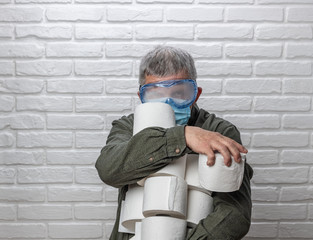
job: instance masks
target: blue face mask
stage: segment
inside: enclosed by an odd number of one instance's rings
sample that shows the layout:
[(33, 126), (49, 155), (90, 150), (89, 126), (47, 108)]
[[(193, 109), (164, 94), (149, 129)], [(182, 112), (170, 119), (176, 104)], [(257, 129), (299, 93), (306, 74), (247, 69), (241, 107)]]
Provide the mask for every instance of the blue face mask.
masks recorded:
[(161, 102), (169, 104), (172, 108), (175, 114), (175, 118), (177, 126), (178, 125), (182, 125), (187, 124), (188, 121), (191, 115), (191, 112), (190, 105), (183, 108), (179, 108), (173, 103), (183, 101), (179, 99), (165, 98), (160, 98), (158, 99), (154, 99), (153, 102)]

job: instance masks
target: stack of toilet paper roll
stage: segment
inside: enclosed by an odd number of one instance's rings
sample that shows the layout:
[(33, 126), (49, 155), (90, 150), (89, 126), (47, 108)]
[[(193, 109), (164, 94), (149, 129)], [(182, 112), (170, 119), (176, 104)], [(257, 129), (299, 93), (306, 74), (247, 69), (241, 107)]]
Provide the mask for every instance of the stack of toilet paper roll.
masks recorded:
[[(217, 191), (220, 185), (221, 191), (228, 190), (235, 187), (240, 186), (242, 180), (238, 179), (235, 183), (231, 182), (231, 177), (235, 175), (230, 171), (219, 174), (215, 173), (213, 168), (206, 166), (205, 155), (188, 154), (172, 162), (157, 172), (138, 182), (138, 184), (129, 185), (125, 198), (122, 204), (120, 217), (119, 232), (123, 232), (135, 234), (132, 240), (183, 240), (186, 236), (187, 227), (194, 227), (202, 219), (207, 217), (213, 210), (213, 200), (211, 196), (211, 191)], [(175, 115), (170, 105), (163, 103), (156, 102), (142, 104), (136, 107), (134, 115), (134, 120), (133, 135), (148, 127), (155, 127), (170, 128), (175, 126)], [(236, 170), (236, 174), (240, 173), (241, 168), (232, 165)], [(214, 164), (218, 166), (217, 171), (224, 167), (219, 164)], [(207, 174), (219, 179), (212, 180)], [(224, 180), (223, 174), (231, 176)], [(228, 184), (228, 187), (221, 186), (225, 183)], [(206, 184), (210, 180), (212, 184)], [(216, 163), (220, 163), (217, 158)]]

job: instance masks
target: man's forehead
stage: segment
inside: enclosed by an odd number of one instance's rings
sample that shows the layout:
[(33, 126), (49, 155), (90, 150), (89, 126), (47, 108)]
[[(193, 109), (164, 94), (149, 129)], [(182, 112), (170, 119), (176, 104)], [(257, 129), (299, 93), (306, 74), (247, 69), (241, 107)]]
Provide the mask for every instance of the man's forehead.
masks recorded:
[(182, 72), (177, 74), (176, 74), (162, 77), (153, 75), (148, 75), (144, 78), (146, 79), (145, 84), (159, 82), (169, 80), (177, 80), (186, 79), (188, 78), (188, 74), (184, 72)]

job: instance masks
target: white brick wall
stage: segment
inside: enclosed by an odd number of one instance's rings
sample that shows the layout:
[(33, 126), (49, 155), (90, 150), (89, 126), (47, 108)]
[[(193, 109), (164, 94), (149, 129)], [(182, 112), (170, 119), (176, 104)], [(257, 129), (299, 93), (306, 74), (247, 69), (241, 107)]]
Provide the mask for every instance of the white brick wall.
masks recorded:
[(313, 0), (14, 0), (0, 0), (0, 239), (108, 239), (113, 226), (116, 208), (117, 190), (102, 183), (98, 177), (94, 165), (101, 148), (105, 142), (113, 120), (133, 111), (138, 102), (137, 95), (138, 64), (141, 57), (150, 49), (159, 44), (181, 47), (189, 51), (195, 59), (199, 77), (198, 82), (203, 88), (203, 94), (199, 102), (200, 106), (236, 124), (241, 131), (243, 142), (250, 151), (248, 160), (254, 168), (255, 172), (252, 182), (253, 222), (246, 240), (269, 239), (313, 239), (313, 166), (313, 91), (312, 68), (313, 46)]

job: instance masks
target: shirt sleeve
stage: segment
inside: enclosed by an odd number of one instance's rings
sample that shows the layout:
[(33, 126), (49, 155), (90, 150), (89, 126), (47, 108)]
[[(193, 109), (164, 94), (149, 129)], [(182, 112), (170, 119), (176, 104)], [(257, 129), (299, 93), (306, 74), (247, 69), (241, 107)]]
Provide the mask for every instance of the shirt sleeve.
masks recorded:
[(185, 140), (184, 133), (184, 126), (177, 126), (172, 128), (166, 129), (158, 127), (146, 128), (133, 136), (133, 117), (131, 114), (130, 116), (121, 118), (120, 120), (113, 121), (111, 130), (106, 143), (106, 146), (102, 148), (101, 153), (96, 162), (96, 168), (102, 181), (111, 186), (119, 188), (126, 185), (134, 183), (147, 176), (157, 171), (165, 166), (173, 160), (183, 155), (188, 151)]

